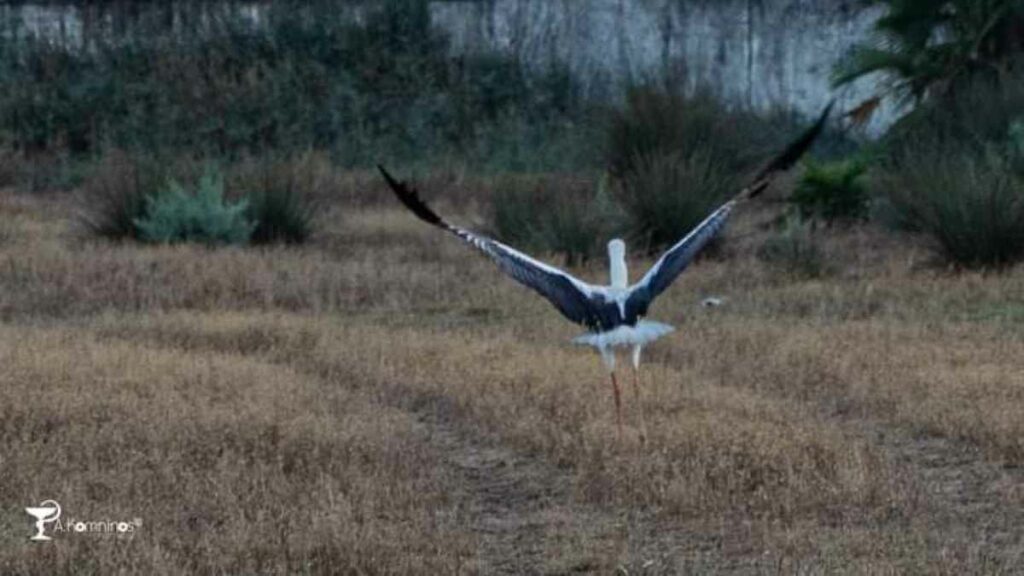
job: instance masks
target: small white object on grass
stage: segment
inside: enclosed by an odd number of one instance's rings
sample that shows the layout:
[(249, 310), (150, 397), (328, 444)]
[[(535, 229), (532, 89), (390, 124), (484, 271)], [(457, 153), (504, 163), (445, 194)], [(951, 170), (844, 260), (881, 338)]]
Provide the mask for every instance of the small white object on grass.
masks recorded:
[(718, 307), (724, 304), (725, 299), (720, 297), (708, 297), (703, 299), (700, 303), (701, 307), (709, 308), (714, 307)]

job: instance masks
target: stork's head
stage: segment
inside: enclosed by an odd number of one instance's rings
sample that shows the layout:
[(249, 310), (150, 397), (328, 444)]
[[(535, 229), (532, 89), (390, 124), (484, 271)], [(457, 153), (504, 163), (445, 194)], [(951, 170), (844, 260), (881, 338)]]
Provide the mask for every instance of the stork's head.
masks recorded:
[(623, 289), (627, 288), (628, 276), (625, 260), (625, 242), (618, 238), (611, 240), (608, 244), (608, 250), (610, 270), (610, 284), (612, 288), (618, 288)]

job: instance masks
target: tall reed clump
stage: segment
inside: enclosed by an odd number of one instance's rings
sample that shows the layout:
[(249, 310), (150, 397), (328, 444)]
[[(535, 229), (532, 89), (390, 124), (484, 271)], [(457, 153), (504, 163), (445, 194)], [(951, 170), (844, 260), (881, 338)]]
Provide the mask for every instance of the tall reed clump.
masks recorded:
[(193, 161), (181, 158), (172, 159), (147, 155), (137, 155), (114, 149), (109, 152), (93, 167), (92, 172), (82, 187), (80, 221), (89, 233), (110, 240), (140, 239), (139, 230), (134, 222), (145, 216), (147, 198), (158, 193), (172, 177), (190, 178), (198, 174), (197, 167)]
[(620, 182), (618, 198), (630, 220), (631, 239), (648, 251), (654, 251), (674, 243), (703, 220), (717, 207), (738, 190), (741, 180), (738, 176), (723, 167), (720, 159), (710, 152), (696, 152), (686, 157), (680, 152), (656, 151), (637, 156), (631, 173)]
[(781, 145), (792, 130), (793, 124), (781, 118), (767, 118), (745, 111), (728, 109), (711, 93), (701, 91), (689, 96), (675, 91), (649, 85), (629, 89), (625, 106), (612, 114), (608, 130), (606, 161), (609, 172), (616, 180), (617, 196), (629, 217), (631, 235), (649, 251), (657, 250), (674, 242), (708, 215), (719, 203), (738, 191), (745, 177)]
[(621, 230), (620, 210), (615, 204), (604, 179), (595, 184), (591, 180), (562, 177), (508, 177), (499, 180), (494, 195), (491, 218), (497, 236), (511, 245), (540, 254), (562, 254), (568, 265), (576, 265), (602, 253), (608, 240)]
[(246, 196), (249, 202), (247, 215), (255, 224), (250, 241), (254, 244), (302, 244), (310, 238), (315, 228), (314, 219), (319, 200), (332, 192), (335, 182), (334, 169), (325, 154), (314, 152), (307, 152), (298, 155), (275, 159), (249, 160), (238, 164), (228, 173), (229, 189), (237, 191), (232, 196)]

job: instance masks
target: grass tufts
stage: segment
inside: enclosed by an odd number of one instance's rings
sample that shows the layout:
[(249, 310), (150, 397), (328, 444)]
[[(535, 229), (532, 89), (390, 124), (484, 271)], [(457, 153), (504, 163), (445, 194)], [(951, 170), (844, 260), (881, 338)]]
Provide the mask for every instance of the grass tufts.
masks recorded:
[(592, 181), (585, 179), (526, 177), (506, 177), (497, 184), (492, 211), (492, 221), (499, 238), (515, 246), (539, 253), (563, 254), (568, 265), (576, 265), (602, 253), (606, 242), (621, 229), (621, 216), (609, 192), (606, 180), (601, 180), (596, 187)]
[(767, 238), (757, 251), (758, 259), (795, 276), (809, 278), (818, 278), (824, 276), (828, 271), (824, 254), (814, 239), (813, 225), (797, 216), (792, 215), (784, 221), (781, 229), (774, 235)]

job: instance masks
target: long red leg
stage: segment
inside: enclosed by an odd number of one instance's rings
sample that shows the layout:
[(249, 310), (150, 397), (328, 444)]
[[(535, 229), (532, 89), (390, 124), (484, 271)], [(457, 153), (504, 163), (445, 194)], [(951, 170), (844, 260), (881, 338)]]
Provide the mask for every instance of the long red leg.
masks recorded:
[(639, 413), (641, 428), (641, 434), (640, 439), (644, 443), (647, 432), (644, 414), (644, 408), (642, 403), (639, 379), (639, 370), (635, 367), (633, 370), (633, 380), (636, 404)]
[(614, 399), (616, 411), (616, 417), (618, 433), (621, 438), (622, 432), (621, 401), (620, 389), (617, 383), (616, 377), (614, 372), (610, 372), (613, 389)]

